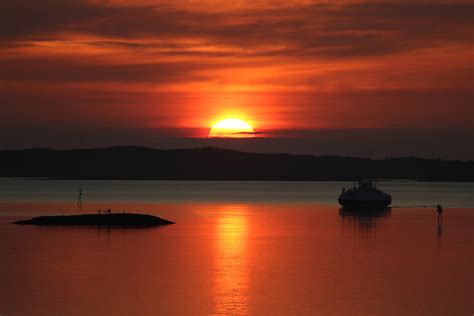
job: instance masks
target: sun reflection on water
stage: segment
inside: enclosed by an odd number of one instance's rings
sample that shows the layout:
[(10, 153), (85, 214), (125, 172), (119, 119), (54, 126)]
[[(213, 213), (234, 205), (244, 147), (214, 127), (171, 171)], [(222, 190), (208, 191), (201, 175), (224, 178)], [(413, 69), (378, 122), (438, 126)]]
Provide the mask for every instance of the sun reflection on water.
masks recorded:
[(214, 306), (216, 314), (246, 314), (248, 310), (248, 276), (247, 243), (248, 231), (247, 214), (248, 210), (245, 206), (235, 205), (230, 205), (223, 207), (220, 211), (221, 216), (217, 219), (216, 232), (215, 266), (214, 291), (213, 295), (215, 302)]

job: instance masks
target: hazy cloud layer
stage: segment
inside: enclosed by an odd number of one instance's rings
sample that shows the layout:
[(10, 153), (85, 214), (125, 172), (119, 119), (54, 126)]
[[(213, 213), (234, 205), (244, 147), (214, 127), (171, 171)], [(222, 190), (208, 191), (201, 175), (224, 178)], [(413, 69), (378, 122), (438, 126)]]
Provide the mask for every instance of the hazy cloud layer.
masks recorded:
[(291, 7), (258, 6), (229, 11), (213, 12), (194, 10), (192, 6), (115, 6), (108, 2), (98, 3), (74, 0), (45, 0), (40, 2), (33, 0), (5, 1), (0, 4), (0, 36), (8, 40), (44, 40), (62, 38), (69, 39), (64, 34), (68, 32), (122, 39), (153, 38), (162, 40), (195, 39), (218, 45), (230, 45), (249, 50), (264, 45), (286, 47), (291, 54), (307, 54), (310, 49), (313, 56), (340, 57), (381, 54), (439, 44), (439, 41), (458, 41), (470, 43), (473, 38), (474, 3), (468, 2), (451, 3), (431, 1), (427, 2), (405, 1), (363, 2), (339, 4), (317, 3)]

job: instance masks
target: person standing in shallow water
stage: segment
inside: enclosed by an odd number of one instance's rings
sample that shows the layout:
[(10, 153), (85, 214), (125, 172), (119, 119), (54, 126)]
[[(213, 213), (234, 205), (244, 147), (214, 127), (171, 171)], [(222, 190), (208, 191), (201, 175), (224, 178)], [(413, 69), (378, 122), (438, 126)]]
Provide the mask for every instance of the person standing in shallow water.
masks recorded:
[(438, 204), (437, 206), (438, 220), (438, 225), (440, 225), (440, 218), (442, 223), (442, 219), (443, 207), (442, 209), (441, 205)]

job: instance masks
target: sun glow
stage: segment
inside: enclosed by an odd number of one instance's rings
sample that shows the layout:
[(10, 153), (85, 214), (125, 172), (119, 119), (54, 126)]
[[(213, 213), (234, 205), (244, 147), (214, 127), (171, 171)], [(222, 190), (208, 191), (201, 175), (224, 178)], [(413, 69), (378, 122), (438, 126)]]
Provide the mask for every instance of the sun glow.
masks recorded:
[(239, 119), (234, 118), (230, 118), (218, 122), (211, 127), (208, 137), (234, 138), (250, 138), (255, 137), (255, 132), (251, 125)]

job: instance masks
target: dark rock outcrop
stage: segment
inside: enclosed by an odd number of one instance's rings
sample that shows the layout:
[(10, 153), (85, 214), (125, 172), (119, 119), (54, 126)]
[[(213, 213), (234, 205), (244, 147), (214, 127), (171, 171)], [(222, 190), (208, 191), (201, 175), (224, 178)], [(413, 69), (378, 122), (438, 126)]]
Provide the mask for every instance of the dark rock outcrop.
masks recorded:
[(126, 213), (114, 213), (110, 214), (91, 214), (73, 215), (43, 216), (37, 217), (27, 220), (16, 221), (15, 224), (24, 225), (58, 226), (68, 225), (71, 226), (97, 226), (120, 227), (150, 227), (154, 226), (174, 224), (173, 222), (151, 215)]

